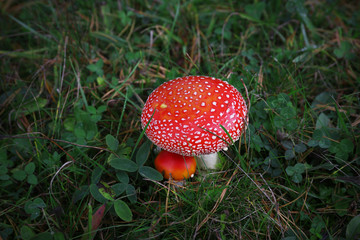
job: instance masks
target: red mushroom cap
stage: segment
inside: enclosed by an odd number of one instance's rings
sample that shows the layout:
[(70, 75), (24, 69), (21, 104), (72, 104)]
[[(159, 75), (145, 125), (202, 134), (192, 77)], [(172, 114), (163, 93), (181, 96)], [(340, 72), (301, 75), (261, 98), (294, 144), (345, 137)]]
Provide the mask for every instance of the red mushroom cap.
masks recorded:
[[(246, 104), (242, 96), (236, 88), (224, 81), (212, 77), (200, 76), (187, 76), (168, 81), (161, 85), (151, 93), (144, 106), (141, 118), (142, 127), (145, 128), (151, 118), (145, 133), (150, 140), (155, 144), (165, 150), (187, 156), (215, 153), (227, 147), (233, 141), (238, 140), (244, 128), (247, 112)], [(227, 130), (225, 132), (221, 126)]]
[(169, 179), (171, 175), (173, 180), (180, 181), (186, 179), (193, 176), (196, 170), (196, 159), (192, 156), (184, 156), (174, 153), (162, 150), (155, 159), (154, 164), (156, 169), (161, 173), (162, 173), (165, 179)]

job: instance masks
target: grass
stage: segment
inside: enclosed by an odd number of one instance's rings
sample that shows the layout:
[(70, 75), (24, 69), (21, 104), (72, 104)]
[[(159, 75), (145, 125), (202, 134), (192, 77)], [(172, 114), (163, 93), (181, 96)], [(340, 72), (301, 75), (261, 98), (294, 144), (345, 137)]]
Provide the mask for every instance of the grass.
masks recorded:
[[(85, 1), (6, 1), (0, 2), (1, 16), (0, 58), (1, 62), (0, 106), (0, 235), (2, 239), (223, 239), (352, 239), (359, 237), (359, 212), (360, 162), (359, 158), (360, 90), (359, 30), (360, 10), (358, 1), (305, 1), (297, 0), (264, 2), (260, 1), (175, 1), (101, 2)], [(245, 96), (244, 82), (249, 93), (249, 123), (245, 135), (227, 151), (220, 154), (222, 160), (218, 170), (206, 173), (198, 170), (196, 176), (181, 186), (163, 180), (153, 168), (154, 148), (144, 135), (140, 123), (141, 109), (151, 91), (165, 81), (184, 75), (209, 75), (228, 81)]]

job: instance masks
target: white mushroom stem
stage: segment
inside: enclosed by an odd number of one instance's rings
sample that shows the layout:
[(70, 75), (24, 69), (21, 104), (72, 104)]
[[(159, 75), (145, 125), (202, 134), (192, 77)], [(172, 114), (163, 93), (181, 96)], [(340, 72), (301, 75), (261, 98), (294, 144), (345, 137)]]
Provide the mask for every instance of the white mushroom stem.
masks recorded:
[(214, 153), (210, 154), (197, 156), (197, 159), (198, 167), (205, 170), (217, 169), (217, 167), (219, 160), (218, 153)]

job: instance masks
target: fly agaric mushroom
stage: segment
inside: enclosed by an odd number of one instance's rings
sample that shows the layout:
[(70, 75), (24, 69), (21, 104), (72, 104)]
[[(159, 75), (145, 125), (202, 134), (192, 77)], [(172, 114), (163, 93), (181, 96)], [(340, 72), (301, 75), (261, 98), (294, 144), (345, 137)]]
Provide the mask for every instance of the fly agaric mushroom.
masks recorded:
[[(162, 84), (150, 94), (144, 106), (141, 118), (142, 127), (146, 129), (145, 133), (152, 142), (159, 147), (165, 150), (185, 156), (195, 156), (213, 154), (223, 149), (226, 150), (229, 145), (238, 140), (244, 128), (247, 112), (246, 104), (242, 96), (236, 88), (224, 81), (212, 77), (202, 76), (188, 76), (171, 80)], [(206, 159), (203, 158), (206, 166)]]
[(192, 156), (184, 156), (164, 150), (162, 150), (155, 159), (154, 164), (156, 169), (161, 173), (162, 173), (165, 179), (170, 179), (170, 175), (173, 180), (180, 181), (186, 179), (193, 176), (196, 170), (196, 159)]

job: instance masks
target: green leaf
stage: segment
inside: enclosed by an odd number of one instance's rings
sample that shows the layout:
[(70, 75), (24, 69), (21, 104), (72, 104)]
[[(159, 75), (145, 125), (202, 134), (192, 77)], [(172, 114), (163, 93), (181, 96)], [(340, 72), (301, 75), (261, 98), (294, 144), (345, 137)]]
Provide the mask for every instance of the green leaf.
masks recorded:
[(335, 49), (334, 52), (334, 53), (337, 58), (342, 58), (346, 56), (351, 50), (352, 49), (352, 45), (351, 43), (346, 41), (342, 41), (340, 44), (340, 47)]
[(286, 106), (288, 107), (283, 108), (280, 110), (280, 114), (283, 118), (288, 119), (292, 118), (296, 116), (296, 111), (294, 107)]
[(157, 171), (156, 169), (146, 166), (142, 166), (139, 168), (139, 172), (141, 176), (148, 178), (155, 181), (159, 181), (163, 180), (163, 178), (162, 174)]
[(312, 139), (308, 141), (307, 145), (310, 147), (314, 147), (318, 146), (318, 141)]
[(82, 145), (86, 145), (87, 144), (86, 140), (82, 137), (80, 137), (76, 139), (76, 143)]
[[(98, 107), (97, 112), (99, 114), (100, 114), (106, 111), (107, 110), (107, 106), (106, 105), (102, 105)], [(117, 81), (117, 78), (116, 79)]]
[(6, 181), (10, 179), (10, 176), (6, 174), (0, 174), (0, 181)]
[(113, 185), (112, 184), (112, 189), (113, 189), (116, 195), (117, 196), (118, 196), (124, 192), (125, 191), (128, 184), (124, 183), (118, 183)]
[(330, 187), (325, 186), (321, 185), (319, 185), (319, 189), (320, 197), (321, 199), (325, 199), (331, 196), (331, 195), (333, 191), (334, 190)]
[(25, 212), (28, 214), (34, 213), (35, 212), (40, 210), (33, 204), (33, 201), (29, 201), (25, 203), (24, 208)]
[(346, 239), (358, 239), (360, 236), (360, 215), (353, 217), (348, 224), (346, 230)]
[(294, 151), (291, 149), (289, 149), (285, 151), (285, 159), (288, 160), (293, 159), (295, 156)]
[(72, 132), (74, 131), (76, 119), (72, 117), (69, 117), (65, 119), (64, 122), (64, 126), (66, 130)]
[(119, 141), (114, 137), (112, 135), (108, 134), (107, 136), (106, 134), (106, 143), (110, 150), (115, 151), (117, 150), (119, 145)]
[(257, 20), (260, 20), (261, 15), (263, 11), (264, 11), (266, 6), (265, 2), (256, 2), (258, 3), (250, 4), (246, 5), (245, 7), (245, 11), (248, 15)]
[(19, 169), (15, 168), (17, 169), (14, 169), (11, 171), (13, 175), (12, 175), (15, 179), (19, 181), (23, 181), (27, 176), (26, 172), (23, 170)]
[(293, 166), (289, 166), (286, 168), (286, 172), (289, 176), (293, 176), (295, 174), (295, 170)]
[(53, 239), (56, 240), (65, 240), (65, 238), (64, 233), (60, 232), (55, 232), (53, 235)]
[(127, 25), (131, 24), (132, 20), (130, 16), (132, 15), (132, 12), (130, 12), (126, 13), (126, 12), (122, 10), (123, 11), (118, 11), (118, 15), (121, 20), (121, 22), (124, 26)]
[(274, 119), (274, 126), (277, 128), (283, 128), (285, 124), (285, 122), (283, 118), (279, 116), (275, 116)]
[(118, 171), (116, 174), (117, 179), (122, 183), (128, 184), (129, 182), (129, 177), (127, 173), (123, 171)]
[(251, 138), (251, 147), (257, 149), (255, 150), (259, 152), (262, 150), (260, 149), (264, 147), (264, 146), (263, 142), (260, 136), (255, 134), (253, 134)]
[(93, 106), (89, 106), (88, 105), (87, 110), (90, 114), (96, 114), (96, 108)]
[(334, 205), (333, 205), (336, 212), (340, 217), (345, 216), (347, 213), (348, 215), (348, 211), (351, 201), (352, 203), (352, 199), (346, 196), (333, 195), (332, 198)]
[(318, 105), (332, 105), (334, 102), (333, 98), (334, 99), (336, 99), (336, 96), (334, 96), (334, 93), (330, 92), (323, 92), (319, 94), (315, 97), (315, 98), (311, 105), (311, 108), (318, 108)]
[(30, 162), (30, 163), (26, 165), (25, 169), (24, 169), (27, 174), (33, 174), (35, 170), (35, 164), (32, 162)]
[(300, 183), (301, 182), (303, 178), (301, 174), (296, 173), (296, 175), (295, 173), (292, 177), (292, 181), (296, 183)]
[(335, 156), (335, 160), (339, 163), (343, 163), (343, 162), (348, 160), (349, 156), (349, 154), (344, 151), (340, 151), (336, 153)]
[(340, 144), (336, 142), (332, 142), (330, 147), (329, 148), (329, 152), (333, 153), (334, 154), (339, 153), (337, 152), (342, 152), (342, 149), (340, 148)]
[(90, 119), (91, 119), (92, 122), (96, 123), (101, 120), (102, 116), (103, 115), (97, 114), (93, 114), (95, 115), (92, 115)]
[(106, 183), (102, 181), (101, 182), (97, 184), (98, 188), (98, 190), (103, 197), (111, 201), (113, 201), (116, 194), (115, 193), (113, 189)]
[(134, 63), (140, 59), (142, 55), (142, 52), (140, 51), (136, 51), (138, 52), (127, 52), (125, 55), (126, 60), (130, 63)]
[(83, 128), (79, 127), (76, 127), (74, 133), (75, 134), (77, 138), (84, 138), (86, 137), (86, 133)]
[(24, 240), (28, 240), (35, 236), (35, 234), (33, 230), (31, 230), (33, 229), (25, 225), (23, 226), (22, 226), (20, 230), (21, 236), (22, 239)]
[(300, 12), (305, 12), (306, 14), (306, 9), (304, 9), (303, 2), (302, 0), (290, 0), (286, 2), (285, 6), (287, 11), (291, 12), (289, 13)]
[(116, 169), (125, 171), (130, 172), (134, 172), (138, 170), (138, 165), (132, 161), (128, 159), (124, 158), (112, 158), (109, 163), (112, 167)]
[(93, 170), (91, 178), (91, 183), (97, 184), (99, 181), (102, 175), (103, 170), (99, 167), (97, 167)]
[(259, 101), (259, 103), (258, 101), (252, 110), (253, 111), (254, 111), (256, 116), (264, 120), (267, 118), (267, 114), (265, 110), (267, 106), (265, 101)]
[(146, 161), (150, 152), (150, 148), (152, 143), (150, 142), (152, 141), (146, 141), (146, 142), (142, 144), (142, 145), (139, 149), (136, 155), (136, 163), (139, 165), (137, 166), (142, 166)]
[(135, 203), (137, 201), (137, 197), (135, 187), (133, 185), (129, 184), (128, 183), (126, 190), (127, 197), (131, 203)]
[(0, 176), (5, 175), (8, 171), (7, 167), (2, 165), (0, 165)]
[[(16, 150), (22, 154), (22, 157), (32, 156), (33, 153), (32, 152), (33, 147), (31, 141), (28, 140), (30, 139), (22, 138), (24, 139), (19, 138), (17, 139), (13, 139), (14, 146), (16, 146)], [(14, 165), (14, 161), (7, 161), (7, 166), (12, 166)]]
[(45, 208), (46, 206), (45, 202), (40, 198), (35, 198), (33, 201), (34, 206), (40, 208)]
[(87, 69), (91, 71), (91, 72), (95, 72), (97, 75), (101, 76), (103, 75), (103, 71), (102, 68), (104, 63), (102, 59), (98, 60), (95, 64), (91, 64), (87, 66)]
[(5, 164), (7, 161), (7, 150), (5, 148), (1, 148), (3, 149), (0, 149), (0, 163)]
[(326, 114), (322, 113), (318, 116), (318, 118), (316, 124), (316, 129), (321, 129), (323, 127), (327, 127), (329, 124), (330, 120)]
[(285, 121), (285, 126), (287, 130), (292, 131), (296, 130), (298, 126), (298, 121), (295, 119), (287, 119), (289, 120)]
[(36, 176), (34, 174), (30, 174), (29, 176), (28, 174), (27, 182), (30, 184), (34, 185), (38, 184), (38, 180)]
[(96, 184), (91, 184), (90, 187), (90, 192), (93, 198), (96, 200), (101, 203), (105, 203), (106, 202), (106, 198), (99, 192), (99, 189)]
[(132, 218), (133, 216), (131, 211), (127, 204), (124, 201), (120, 200), (116, 200), (114, 203), (114, 208), (117, 215), (123, 220), (129, 222), (127, 221), (132, 221)]
[(319, 142), (319, 147), (324, 148), (329, 148), (331, 146), (331, 142), (330, 139), (324, 138), (322, 138)]
[(77, 201), (81, 200), (86, 196), (89, 194), (89, 188), (90, 190), (89, 186), (85, 185), (84, 185), (79, 188), (80, 189), (75, 190), (75, 191), (72, 197), (72, 204), (76, 203)]
[(327, 128), (322, 128), (320, 129), (316, 129), (313, 134), (313, 140), (316, 140), (319, 146), (319, 147), (324, 148), (329, 148), (331, 146), (331, 142), (328, 136), (327, 135)]
[(305, 152), (307, 148), (305, 144), (301, 143), (297, 144), (294, 146), (294, 148), (295, 152), (300, 153), (301, 153)]
[(349, 139), (343, 139), (343, 141), (342, 139), (340, 143), (340, 147), (344, 152), (348, 153), (352, 153), (354, 148), (354, 146), (353, 142)]
[(276, 168), (281, 168), (281, 166), (280, 161), (276, 158), (272, 158), (271, 160), (270, 158), (270, 163), (271, 167)]
[(58, 154), (59, 153), (55, 151), (52, 156), (52, 159), (56, 162), (60, 161), (61, 156)]
[(26, 202), (24, 208), (26, 213), (31, 215), (30, 218), (32, 220), (33, 220), (39, 216), (40, 216), (40, 212), (39, 208), (45, 208), (46, 206), (46, 205), (41, 198), (37, 198), (32, 201), (30, 201)]
[(310, 232), (318, 236), (319, 237), (321, 237), (321, 234), (320, 234), (322, 230), (323, 229), (327, 226), (326, 225), (324, 221), (321, 216), (317, 216), (313, 218), (311, 226)]
[(296, 172), (302, 174), (300, 173), (304, 173), (306, 169), (305, 164), (301, 163), (297, 163), (294, 167), (294, 168)]
[(283, 146), (284, 147), (289, 150), (290, 149), (294, 148), (293, 147), (293, 143), (290, 141), (281, 141), (281, 143)]
[(288, 166), (286, 169), (286, 173), (290, 176), (291, 176), (292, 181), (296, 183), (300, 183), (302, 180), (303, 179), (301, 174), (305, 171), (306, 167), (305, 164), (301, 163), (298, 163), (294, 166)]
[(40, 210), (35, 210), (37, 211), (32, 212), (30, 216), (30, 219), (33, 220), (40, 216)]
[(97, 129), (96, 131), (94, 130), (87, 130), (86, 135), (86, 139), (89, 140), (93, 139), (95, 136), (97, 132)]
[(273, 177), (277, 177), (281, 175), (283, 171), (282, 170), (281, 168), (274, 168), (273, 170), (272, 168), (271, 176)]
[(21, 106), (22, 110), (23, 108), (24, 110), (19, 112), (22, 114), (19, 114), (18, 112), (17, 117), (18, 117), (23, 114), (26, 115), (30, 114), (39, 110), (43, 108), (44, 108), (47, 103), (48, 100), (43, 98), (38, 98), (31, 102)]

